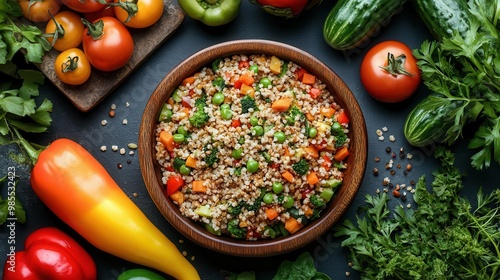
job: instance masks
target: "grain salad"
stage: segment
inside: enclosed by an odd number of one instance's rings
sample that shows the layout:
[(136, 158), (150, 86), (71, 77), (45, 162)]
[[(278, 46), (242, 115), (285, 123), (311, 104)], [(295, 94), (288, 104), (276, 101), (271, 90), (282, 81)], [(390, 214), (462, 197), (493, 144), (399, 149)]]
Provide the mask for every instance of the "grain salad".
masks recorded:
[(349, 153), (349, 120), (346, 113), (323, 82), (305, 69), (291, 61), (285, 61), (275, 56), (263, 55), (233, 55), (215, 61), (189, 77), (185, 78), (162, 108), (156, 131), (156, 158), (161, 168), (163, 183), (166, 187), (166, 194), (179, 208), (181, 214), (201, 224), (212, 234), (229, 236), (239, 239), (254, 240), (274, 238), (295, 233), (309, 222), (318, 218), (335, 195), (335, 191), (341, 186), (347, 166), (345, 159)]

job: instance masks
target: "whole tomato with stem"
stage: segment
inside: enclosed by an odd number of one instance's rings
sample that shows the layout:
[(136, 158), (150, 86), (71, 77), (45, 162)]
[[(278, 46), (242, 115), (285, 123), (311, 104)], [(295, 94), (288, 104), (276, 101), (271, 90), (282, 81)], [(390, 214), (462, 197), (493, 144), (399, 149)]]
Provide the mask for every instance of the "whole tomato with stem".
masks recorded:
[(56, 58), (54, 64), (54, 69), (57, 76), (62, 82), (67, 84), (74, 85), (81, 85), (89, 79), (91, 72), (91, 66), (86, 56), (82, 50), (78, 48), (70, 48), (60, 53)]
[(72, 10), (78, 12), (84, 13), (95, 12), (105, 8), (106, 6), (103, 4), (98, 1), (100, 0), (61, 0), (62, 3)]
[(19, 0), (18, 2), (22, 11), (24, 17), (33, 22), (46, 22), (51, 19), (51, 15), (57, 14), (60, 10), (61, 4), (59, 0)]
[(82, 42), (83, 50), (91, 65), (97, 69), (103, 71), (111, 71), (119, 69), (128, 63), (133, 54), (134, 48), (134, 41), (129, 31), (118, 19), (111, 17), (104, 17), (92, 23), (82, 18), (82, 23), (86, 26)]
[(53, 16), (51, 20), (47, 24), (45, 30), (46, 35), (47, 39), (55, 50), (62, 51), (79, 46), (81, 44), (84, 28), (80, 15), (79, 15), (72, 11), (66, 10), (67, 11), (62, 11)]
[[(83, 17), (90, 22), (93, 22), (100, 18), (107, 16), (114, 17), (115, 17), (114, 7), (108, 6), (106, 8), (99, 10), (95, 12), (82, 13)], [(112, 2), (112, 0), (108, 0), (107, 2)]]
[(412, 50), (402, 42), (390, 40), (382, 42), (376, 45), (368, 51), (362, 61), (360, 71), (360, 76), (362, 84), (370, 95), (377, 100), (388, 103), (395, 103), (400, 102), (410, 97), (417, 89), (421, 82), (421, 74), (415, 58), (412, 54)]
[(158, 21), (161, 17), (163, 13), (164, 9), (164, 5), (163, 0), (114, 0), (114, 4), (110, 4), (114, 7), (115, 16), (125, 25), (129, 27), (136, 28), (144, 28), (152, 25)]

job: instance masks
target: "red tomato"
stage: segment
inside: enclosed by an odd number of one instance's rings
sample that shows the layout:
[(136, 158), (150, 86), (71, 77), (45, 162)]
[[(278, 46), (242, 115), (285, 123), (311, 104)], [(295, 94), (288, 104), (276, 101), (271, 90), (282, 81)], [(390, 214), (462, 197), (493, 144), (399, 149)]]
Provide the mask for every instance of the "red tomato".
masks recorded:
[(122, 5), (118, 5), (114, 7), (114, 11), (117, 18), (125, 25), (129, 27), (136, 28), (144, 28), (152, 25), (159, 20), (163, 13), (164, 9), (164, 4), (163, 0), (139, 0), (135, 1), (131, 0), (115, 0), (115, 4), (120, 4), (120, 2), (126, 3), (129, 5), (137, 5), (133, 11), (128, 10), (127, 6)]
[(105, 5), (104, 5), (100, 3), (96, 0), (61, 0), (61, 2), (69, 8), (75, 11), (84, 13), (95, 12), (105, 8)]
[(56, 0), (30, 1), (29, 0), (20, 0), (18, 1), (24, 17), (31, 21), (36, 22), (47, 22), (51, 18), (50, 14), (54, 15), (58, 13), (61, 7), (60, 1)]
[[(119, 69), (128, 63), (133, 54), (134, 48), (134, 42), (130, 33), (127, 29), (118, 19), (111, 17), (104, 17), (92, 23), (84, 20), (84, 24), (87, 26), (85, 29), (82, 43), (83, 49), (92, 66), (102, 71), (111, 71)], [(93, 31), (89, 32), (89, 26), (90, 26)], [(101, 22), (103, 26), (99, 26)]]
[(361, 64), (360, 74), (361, 82), (369, 94), (375, 99), (383, 102), (392, 103), (400, 102), (411, 96), (417, 89), (421, 81), (421, 75), (416, 60), (412, 54), (412, 50), (403, 43), (396, 41), (386, 41), (376, 45), (367, 52)]

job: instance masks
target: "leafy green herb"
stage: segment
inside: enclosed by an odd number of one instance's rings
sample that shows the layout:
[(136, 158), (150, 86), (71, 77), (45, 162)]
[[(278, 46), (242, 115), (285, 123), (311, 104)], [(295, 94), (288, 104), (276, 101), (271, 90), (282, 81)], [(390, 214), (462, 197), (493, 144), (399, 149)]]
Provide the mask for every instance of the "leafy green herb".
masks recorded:
[[(53, 105), (50, 100), (44, 99), (38, 106), (34, 97), (39, 95), (38, 89), (39, 85), (43, 84), (44, 78), (42, 72), (31, 70), (19, 70), (13, 62), (8, 62), (0, 66), (0, 71), (10, 75), (15, 80), (12, 82), (4, 82), (0, 83), (0, 145), (15, 143), (30, 157), (30, 164), (34, 165), (38, 158), (40, 152), (43, 147), (37, 144), (30, 142), (24, 138), (23, 133), (38, 133), (45, 132), (52, 122), (51, 114)], [(21, 85), (17, 88), (15, 83), (20, 81)]]
[(272, 280), (300, 280), (311, 279), (326, 280), (331, 279), (326, 274), (317, 271), (315, 267), (314, 260), (308, 252), (303, 252), (294, 262), (287, 260), (283, 261), (280, 265), (276, 274)]
[[(7, 220), (7, 218), (15, 218), (17, 222), (22, 223), (26, 223), (26, 213), (23, 206), (21, 202), (15, 195), (15, 191), (8, 190), (8, 198), (4, 200), (0, 196), (0, 225), (4, 224)], [(8, 179), (7, 175), (0, 179), (0, 187)], [(15, 178), (13, 182), (14, 184), (13, 188), (15, 190), (18, 181)]]
[[(454, 106), (443, 119), (443, 129), (439, 131), (439, 125), (433, 133), (433, 139), (441, 143), (452, 144), (461, 136), (464, 128), (468, 123), (475, 122), (480, 124), (468, 148), (479, 150), (471, 157), (471, 165), (477, 169), (489, 168), (493, 160), (500, 164), (500, 32), (498, 28), (500, 13), (498, 9), (488, 4), (488, 0), (468, 1), (469, 10), (472, 14), (470, 28), (463, 37), (459, 35), (458, 31), (448, 38), (444, 38), (440, 41), (425, 41), (418, 50), (414, 50), (414, 55), (418, 60), (418, 65), (422, 72), (422, 78), (426, 86), (436, 94), (432, 95), (434, 99), (439, 99), (434, 108), (426, 107), (429, 113), (438, 108), (439, 104), (446, 104), (443, 106)], [(425, 120), (416, 118), (412, 121), (418, 122)], [(413, 127), (420, 127), (417, 122)]]
[(35, 25), (17, 24), (14, 22), (23, 15), (17, 0), (6, 0), (0, 2), (0, 64), (4, 64), (9, 61), (11, 61), (15, 54), (24, 49), (25, 54), (24, 54), (26, 61), (36, 63), (41, 63), (44, 55), (51, 47), (50, 44), (44, 36), (42, 31)]
[(462, 173), (454, 166), (455, 156), (448, 150), (438, 147), (434, 155), (441, 161), (440, 169), (435, 171), (431, 191), (427, 190), (424, 175), (417, 182), (414, 199), (418, 207), (414, 210), (397, 206), (391, 214), (388, 208), (388, 195), (384, 193), (373, 196), (366, 195), (366, 206), (356, 218), (356, 226), (351, 220), (346, 220), (340, 225), (335, 227), (335, 236), (343, 237), (342, 246), (349, 248), (353, 269), (360, 271), (363, 279), (500, 279), (500, 233), (499, 229), (500, 219), (500, 190), (497, 189), (487, 196), (480, 188), (477, 194), (477, 206), (474, 210), (471, 204), (466, 198), (460, 196), (459, 192), (462, 188)]

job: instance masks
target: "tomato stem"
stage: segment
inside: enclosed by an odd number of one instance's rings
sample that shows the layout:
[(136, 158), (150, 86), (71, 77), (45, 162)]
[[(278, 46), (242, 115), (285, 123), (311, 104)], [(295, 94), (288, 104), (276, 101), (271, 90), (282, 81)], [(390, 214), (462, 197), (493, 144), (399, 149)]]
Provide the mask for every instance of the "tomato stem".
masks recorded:
[(400, 75), (413, 76), (413, 74), (407, 71), (404, 66), (406, 61), (406, 55), (402, 54), (396, 57), (392, 53), (388, 52), (387, 62), (387, 66), (381, 66), (379, 67), (389, 72), (391, 75), (395, 76)]
[(90, 22), (84, 18), (81, 19), (81, 20), (85, 27), (86, 25), (87, 29), (87, 35), (92, 37), (94, 40), (98, 40), (103, 36), (104, 32), (103, 33), (104, 27), (104, 23), (102, 19), (97, 21), (93, 23)]

